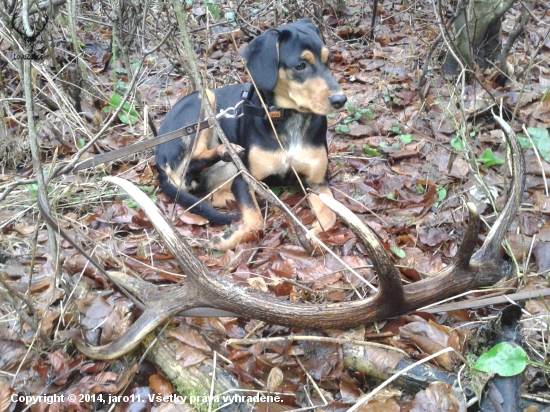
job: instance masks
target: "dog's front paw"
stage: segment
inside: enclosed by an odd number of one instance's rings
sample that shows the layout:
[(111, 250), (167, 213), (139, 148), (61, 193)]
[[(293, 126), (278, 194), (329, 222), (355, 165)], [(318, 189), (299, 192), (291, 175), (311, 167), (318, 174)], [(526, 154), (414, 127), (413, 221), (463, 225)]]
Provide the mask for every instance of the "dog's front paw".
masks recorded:
[(209, 242), (209, 247), (221, 251), (225, 251), (230, 249), (234, 249), (240, 243), (255, 240), (258, 236), (258, 232), (263, 228), (262, 226), (256, 227), (252, 227), (242, 223), (238, 230), (232, 233), (227, 233), (220, 237), (214, 239)]
[(306, 237), (310, 242), (315, 249), (316, 242), (314, 236), (317, 236), (321, 233), (332, 228), (336, 222), (336, 215), (330, 209), (326, 208), (318, 213), (319, 220), (313, 224), (309, 234), (306, 235)]
[[(223, 144), (218, 146), (217, 150), (221, 160), (228, 162), (232, 160), (229, 152), (228, 152), (226, 147)], [(233, 144), (231, 144), (236, 153), (242, 158), (244, 154), (245, 149), (239, 145), (231, 143)]]

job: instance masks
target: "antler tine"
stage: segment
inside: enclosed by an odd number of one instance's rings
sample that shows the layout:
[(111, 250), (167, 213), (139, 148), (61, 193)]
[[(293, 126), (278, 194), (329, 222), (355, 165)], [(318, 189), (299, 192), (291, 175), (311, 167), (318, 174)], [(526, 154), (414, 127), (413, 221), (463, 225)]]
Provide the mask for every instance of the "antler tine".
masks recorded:
[(480, 217), (475, 204), (469, 202), (466, 204), (469, 214), (469, 221), (464, 238), (453, 260), (452, 265), (463, 267), (469, 267), (470, 261), (475, 250), (480, 226)]
[[(159, 210), (143, 192), (129, 181), (118, 177), (109, 176), (103, 178), (104, 181), (118, 185), (126, 191), (144, 211), (156, 229), (161, 235), (167, 245), (168, 249), (175, 253), (176, 258), (180, 260), (180, 264), (182, 268), (189, 267), (192, 269), (197, 269), (198, 274), (203, 267), (203, 265), (199, 258), (195, 255), (189, 245), (179, 237), (177, 233), (172, 226), (160, 212)], [(189, 260), (181, 263), (182, 255), (182, 250)], [(187, 273), (185, 274), (193, 276), (194, 273)]]
[(489, 264), (497, 265), (500, 259), (500, 247), (506, 233), (512, 222), (516, 218), (516, 213), (520, 204), (525, 184), (525, 160), (522, 154), (522, 150), (518, 140), (514, 132), (511, 128), (501, 117), (494, 115), (495, 120), (499, 123), (504, 133), (511, 152), (511, 184), (508, 196), (507, 201), (498, 218), (488, 234), (484, 243), (478, 252), (474, 254), (470, 263), (473, 267), (477, 267)]
[(319, 198), (349, 226), (367, 248), (375, 270), (379, 278), (379, 282), (380, 286), (379, 295), (387, 296), (387, 299), (393, 301), (395, 305), (401, 305), (404, 301), (404, 294), (399, 272), (393, 263), (391, 258), (378, 238), (369, 227), (365, 225), (356, 215), (343, 205), (330, 196), (320, 193)]
[(80, 340), (74, 339), (75, 345), (80, 352), (90, 358), (107, 360), (117, 358), (127, 353), (133, 349), (150, 333), (167, 319), (188, 307), (193, 306), (192, 299), (187, 299), (189, 294), (188, 290), (185, 286), (178, 289), (174, 289), (165, 295), (163, 299), (154, 299), (148, 302), (144, 311), (141, 315), (122, 336), (106, 345), (94, 347), (87, 346)]

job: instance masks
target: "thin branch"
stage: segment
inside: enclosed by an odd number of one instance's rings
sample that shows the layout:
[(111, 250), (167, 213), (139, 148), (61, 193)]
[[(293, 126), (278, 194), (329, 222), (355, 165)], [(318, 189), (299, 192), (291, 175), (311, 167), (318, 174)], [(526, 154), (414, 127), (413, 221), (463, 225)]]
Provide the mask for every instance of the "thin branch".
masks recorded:
[(31, 29), (30, 24), (29, 17), (29, 13), (28, 9), (29, 5), (28, 0), (23, 0), (22, 3), (22, 8), (21, 10), (22, 14), (21, 16), (26, 35), (30, 38), (34, 35), (34, 30)]

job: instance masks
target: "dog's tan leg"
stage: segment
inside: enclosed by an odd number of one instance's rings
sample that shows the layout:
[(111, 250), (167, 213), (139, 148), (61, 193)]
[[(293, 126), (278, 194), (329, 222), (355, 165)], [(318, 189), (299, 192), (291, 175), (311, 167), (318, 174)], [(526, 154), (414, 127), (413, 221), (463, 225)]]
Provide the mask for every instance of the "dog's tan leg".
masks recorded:
[(235, 200), (235, 199), (231, 191), (231, 182), (228, 182), (216, 192), (212, 195), (212, 199), (211, 203), (213, 207), (226, 207), (226, 201), (229, 200)]
[[(311, 194), (309, 200), (312, 207), (318, 220), (318, 221), (314, 223), (311, 230), (314, 235), (318, 234), (333, 227), (336, 222), (336, 216), (319, 198), (316, 194)], [(323, 187), (316, 190), (319, 194), (323, 193), (333, 198), (332, 192), (329, 187)]]
[(222, 237), (215, 239), (210, 243), (210, 247), (222, 251), (235, 248), (239, 243), (253, 239), (257, 231), (263, 229), (263, 219), (258, 205), (253, 192), (249, 187), (241, 176), (237, 176), (233, 181), (231, 189), (236, 201), (241, 208), (242, 220), (239, 227), (235, 232), (226, 234)]
[[(324, 193), (332, 197), (334, 197), (329, 187), (327, 175), (328, 161), (327, 150), (323, 147), (318, 148), (310, 148), (302, 150), (300, 157), (291, 159), (293, 165), (298, 173), (305, 176), (307, 186), (319, 194)], [(310, 194), (309, 201), (318, 220), (312, 227), (312, 232), (316, 235), (333, 227), (336, 221), (336, 216), (319, 198), (316, 194)]]

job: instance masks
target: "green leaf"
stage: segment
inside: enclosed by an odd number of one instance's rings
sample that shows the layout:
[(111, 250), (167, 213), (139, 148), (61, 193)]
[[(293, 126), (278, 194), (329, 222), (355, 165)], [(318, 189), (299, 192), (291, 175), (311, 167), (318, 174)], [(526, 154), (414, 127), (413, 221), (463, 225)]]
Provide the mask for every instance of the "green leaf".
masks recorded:
[[(138, 113), (130, 103), (126, 102), (123, 107), (119, 115), (119, 118), (123, 123), (132, 125), (136, 123), (139, 119)], [(117, 109), (122, 102), (122, 97), (116, 93), (111, 96), (109, 101), (111, 106), (109, 110)]]
[(350, 144), (347, 150), (349, 152), (354, 152), (355, 150), (355, 146), (356, 148), (355, 144)]
[(473, 366), (474, 369), (489, 373), (495, 373), (505, 377), (517, 375), (525, 369), (528, 359), (523, 349), (518, 346), (513, 346), (507, 342), (503, 342), (496, 345), (486, 353), (480, 356)]
[(522, 148), (525, 149), (532, 149), (533, 147), (532, 143), (531, 142), (527, 136), (523, 135), (518, 135), (518, 141), (519, 141)]
[(360, 110), (361, 114), (361, 118), (365, 119), (366, 120), (373, 120), (376, 118), (376, 114), (375, 113), (372, 109), (368, 108), (366, 109), (362, 109)]
[(112, 95), (109, 101), (109, 102), (113, 107), (118, 108), (122, 102), (122, 96), (119, 95), (115, 93), (115, 94)]
[(538, 140), (542, 138), (548, 138), (549, 136), (548, 130), (545, 128), (540, 128), (528, 127), (527, 130), (533, 140), (534, 141)]
[(335, 132), (338, 133), (342, 134), (345, 133), (349, 133), (350, 131), (350, 130), (349, 126), (345, 125), (338, 125), (337, 127), (336, 125)]
[(529, 127), (527, 130), (530, 135), (533, 142), (543, 158), (548, 162), (550, 162), (550, 157), (548, 154), (550, 147), (550, 142), (548, 130), (544, 128), (537, 128)]
[(395, 195), (392, 193), (388, 194), (385, 195), (386, 198), (391, 200), (395, 200)]
[(438, 188), (436, 192), (438, 195), (438, 201), (442, 201), (446, 198), (447, 192), (446, 188), (442, 187), (443, 188)]
[(370, 157), (374, 157), (382, 155), (375, 149), (370, 147), (365, 144), (364, 146), (363, 144), (363, 150), (366, 155)]
[(451, 142), (450, 142), (453, 148), (458, 151), (464, 151), (464, 148), (462, 139), (458, 137), (455, 137), (451, 139)]
[(432, 206), (437, 206), (446, 198), (447, 192), (446, 188), (445, 187), (441, 187), (436, 189), (436, 192), (438, 196), (438, 200), (437, 198), (433, 203)]
[(86, 142), (86, 140), (82, 138), (79, 138), (76, 143), (77, 143), (77, 147), (81, 148), (85, 146)]
[(401, 134), (401, 132), (402, 132), (400, 127), (398, 126), (400, 125), (393, 124), (390, 133), (395, 134)]
[(37, 197), (38, 189), (38, 184), (30, 184), (25, 186), (30, 195), (34, 197)]
[(398, 137), (405, 145), (410, 143), (414, 140), (415, 140), (411, 134), (406, 134), (408, 135), (401, 135)]
[(493, 153), (491, 149), (487, 148), (483, 153), (481, 158), (480, 158), (476, 160), (482, 161), (485, 167), (490, 167), (496, 165), (500, 165), (504, 164), (504, 160), (499, 158)]
[(219, 20), (221, 15), (219, 7), (214, 5), (209, 4), (208, 3), (207, 8), (212, 15), (216, 20)]
[(127, 90), (127, 86), (128, 86), (127, 82), (126, 82), (122, 80), (118, 80), (115, 86), (115, 94), (117, 94), (120, 96), (125, 94)]
[(337, 165), (340, 169), (344, 169), (344, 166), (342, 162), (338, 161), (337, 160)]
[(388, 143), (384, 141), (382, 141), (381, 143), (380, 141), (379, 147), (380, 147), (384, 148), (389, 147)]
[(149, 195), (153, 193), (155, 189), (155, 187), (154, 186), (138, 185), (137, 186), (138, 188)]
[(396, 246), (391, 246), (390, 248), (393, 254), (399, 258), (403, 259), (404, 258), (406, 257), (404, 250)]

